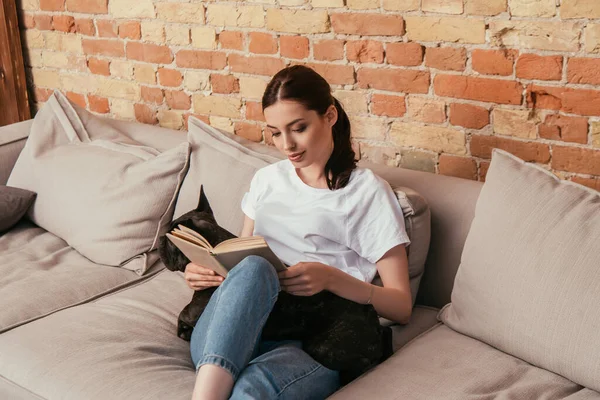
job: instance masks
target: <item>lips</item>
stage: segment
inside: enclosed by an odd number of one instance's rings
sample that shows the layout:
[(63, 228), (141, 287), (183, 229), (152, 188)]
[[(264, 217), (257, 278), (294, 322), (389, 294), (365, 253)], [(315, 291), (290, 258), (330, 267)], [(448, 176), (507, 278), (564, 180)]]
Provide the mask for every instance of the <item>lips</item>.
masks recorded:
[(303, 156), (305, 152), (305, 151), (297, 153), (289, 154), (288, 157), (291, 161), (299, 161)]

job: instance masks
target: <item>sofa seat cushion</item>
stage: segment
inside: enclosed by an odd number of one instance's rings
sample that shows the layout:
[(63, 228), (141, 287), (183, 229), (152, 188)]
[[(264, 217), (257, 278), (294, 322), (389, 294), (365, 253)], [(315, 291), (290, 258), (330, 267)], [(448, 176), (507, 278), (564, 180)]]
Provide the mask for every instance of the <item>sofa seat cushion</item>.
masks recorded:
[(531, 365), (519, 359), (499, 351), (484, 343), (453, 331), (445, 325), (439, 324), (408, 344), (383, 363), (365, 374), (333, 395), (331, 399), (367, 399), (365, 398), (427, 400), (438, 399), (451, 400), (503, 398), (501, 399), (600, 399), (600, 394), (576, 384), (558, 375)]
[[(24, 219), (9, 231), (0, 236), (0, 301), (0, 333), (61, 309), (81, 303), (132, 282), (145, 279), (134, 272), (126, 269), (95, 264), (70, 247), (65, 241)], [(157, 262), (148, 273), (153, 274), (161, 265)]]

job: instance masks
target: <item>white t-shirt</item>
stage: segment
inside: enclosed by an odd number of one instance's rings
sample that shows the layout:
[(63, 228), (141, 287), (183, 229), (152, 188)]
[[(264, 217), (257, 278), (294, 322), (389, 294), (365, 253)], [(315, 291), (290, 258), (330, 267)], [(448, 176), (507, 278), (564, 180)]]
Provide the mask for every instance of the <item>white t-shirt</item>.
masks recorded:
[(377, 272), (375, 263), (389, 250), (397, 245), (411, 243), (406, 233), (402, 210), (389, 184), (369, 169), (355, 168), (346, 187), (336, 190), (315, 188), (303, 183), (290, 160), (284, 160), (262, 168), (255, 173), (248, 191), (242, 199), (242, 211), (255, 222), (253, 235), (263, 236), (276, 255), (289, 266), (299, 262), (316, 261), (339, 269), (363, 281), (371, 282)]

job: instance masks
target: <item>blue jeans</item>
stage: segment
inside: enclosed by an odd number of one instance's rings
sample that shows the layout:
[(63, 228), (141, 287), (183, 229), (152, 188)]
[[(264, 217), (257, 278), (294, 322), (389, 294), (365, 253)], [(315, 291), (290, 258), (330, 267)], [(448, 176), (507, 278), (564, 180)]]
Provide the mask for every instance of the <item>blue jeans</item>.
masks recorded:
[(274, 267), (264, 258), (250, 255), (229, 271), (228, 276), (213, 294), (208, 304), (194, 328), (190, 343), (192, 360), (196, 367), (196, 372), (202, 364), (213, 364), (221, 367), (231, 373), (234, 381), (231, 399), (323, 399), (335, 392), (340, 386), (338, 372), (328, 369), (320, 364), (303, 351), (299, 341), (261, 341), (261, 331), (277, 299), (280, 288), (278, 277)]

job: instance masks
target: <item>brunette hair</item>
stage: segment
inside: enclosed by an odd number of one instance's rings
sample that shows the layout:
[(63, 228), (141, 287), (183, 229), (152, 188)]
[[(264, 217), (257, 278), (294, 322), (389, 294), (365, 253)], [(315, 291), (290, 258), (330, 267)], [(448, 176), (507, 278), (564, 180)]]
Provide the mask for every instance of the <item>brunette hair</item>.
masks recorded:
[[(331, 88), (328, 82), (313, 69), (300, 65), (296, 65), (280, 70), (268, 84), (262, 98), (262, 110), (281, 100), (291, 100), (301, 103), (306, 109), (316, 111), (319, 115), (323, 116), (331, 105), (335, 105), (338, 113), (338, 118), (332, 129), (334, 146), (333, 151), (324, 169), (328, 187), (331, 190), (339, 189), (346, 186), (350, 178), (352, 172), (356, 167), (355, 153), (351, 144), (351, 131), (350, 122), (347, 115), (339, 101), (331, 93)], [(331, 172), (331, 180), (329, 176)]]

